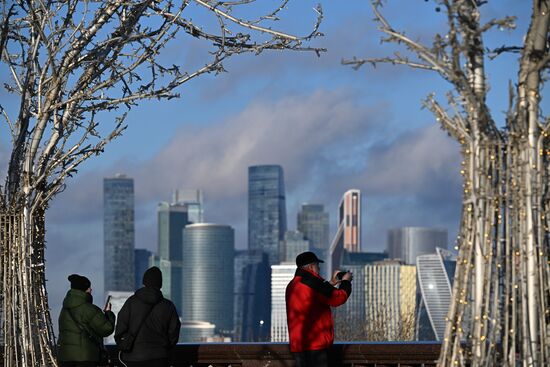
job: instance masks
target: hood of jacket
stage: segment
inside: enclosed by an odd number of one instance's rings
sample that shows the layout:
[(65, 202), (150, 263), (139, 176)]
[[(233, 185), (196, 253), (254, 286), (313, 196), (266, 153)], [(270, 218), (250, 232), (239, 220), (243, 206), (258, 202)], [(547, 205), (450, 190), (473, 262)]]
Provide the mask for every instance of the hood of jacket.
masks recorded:
[(150, 287), (145, 286), (139, 289), (135, 292), (135, 296), (141, 301), (147, 304), (148, 304), (152, 305), (157, 303), (163, 299), (163, 296), (161, 291), (157, 289)]
[(85, 303), (92, 303), (93, 301), (92, 295), (83, 291), (75, 289), (70, 289), (67, 293), (63, 301), (63, 307), (69, 309), (75, 308)]

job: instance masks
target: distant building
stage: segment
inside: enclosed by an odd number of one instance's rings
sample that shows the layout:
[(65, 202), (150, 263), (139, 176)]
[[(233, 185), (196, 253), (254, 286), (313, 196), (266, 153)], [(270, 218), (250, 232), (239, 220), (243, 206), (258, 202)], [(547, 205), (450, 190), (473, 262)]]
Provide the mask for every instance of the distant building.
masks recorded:
[(188, 218), (189, 223), (204, 223), (203, 195), (202, 190), (188, 189), (179, 189), (174, 191), (173, 196), (173, 204), (183, 204), (187, 206)]
[(297, 255), (303, 252), (309, 251), (310, 247), (309, 241), (304, 239), (303, 233), (294, 230), (292, 231), (286, 231), (284, 236), (284, 240), (280, 243), (280, 254), (279, 258), (281, 263), (294, 263)]
[(134, 180), (123, 175), (119, 174), (112, 178), (104, 178), (103, 189), (104, 218), (103, 222), (104, 242), (104, 289), (105, 293), (112, 291), (133, 291), (135, 287), (134, 253), (135, 241), (134, 216)]
[(365, 283), (365, 314), (367, 338), (381, 340), (414, 340), (415, 336), (414, 328), (415, 324), (416, 290), (416, 267), (412, 265), (403, 265), (395, 261), (383, 261), (373, 265), (366, 265), (364, 269)]
[[(452, 286), (456, 264), (456, 257), (447, 251), (436, 247), (436, 253), (421, 255), (417, 257), (418, 282), (421, 293), (421, 300), (418, 319), (421, 320), (425, 309), (425, 313), (428, 319), (431, 333), (426, 332), (419, 335), (418, 339), (423, 340), (433, 340), (442, 341), (445, 331), (447, 314), (450, 306), (452, 295)], [(433, 338), (428, 337), (431, 334)], [(429, 335), (425, 337), (422, 335)]]
[[(345, 304), (337, 308), (333, 309), (336, 324), (341, 323), (349, 325), (357, 325), (353, 330), (358, 332), (350, 334), (360, 334), (358, 328), (364, 323), (366, 306), (365, 303), (365, 266), (377, 263), (387, 258), (387, 253), (361, 252), (352, 252), (344, 251), (342, 261), (341, 269), (353, 272), (353, 291)], [(353, 335), (345, 335), (346, 341), (355, 341), (358, 339), (353, 339)]]
[[(111, 296), (110, 301), (111, 305), (111, 309), (117, 318), (118, 314), (123, 306), (127, 299), (135, 293), (131, 292), (121, 292), (109, 291), (107, 293), (107, 297)], [(114, 333), (104, 339), (105, 344), (116, 344), (114, 338)], [(104, 306), (100, 303), (97, 303), (100, 307)]]
[(242, 251), (238, 251), (235, 257), (235, 279), (234, 322), (235, 328), (234, 341), (249, 342), (268, 341), (270, 328), (271, 306), (271, 290), (269, 286), (271, 274), (271, 270), (268, 264), (267, 254), (260, 250), (246, 250)]
[(288, 284), (293, 278), (296, 271), (296, 265), (288, 264), (281, 265), (272, 265), (271, 268), (271, 342), (289, 342), (286, 312), (285, 292)]
[(221, 335), (231, 335), (233, 331), (234, 255), (234, 231), (230, 226), (206, 223), (187, 225), (183, 231), (183, 245), (182, 278), (185, 282), (185, 296), (182, 303), (182, 318), (187, 321), (200, 321), (212, 323), (216, 326), (216, 332)]
[(135, 249), (134, 253), (135, 269), (135, 289), (137, 290), (143, 286), (142, 282), (144, 273), (149, 267), (149, 259), (152, 255), (151, 251), (144, 249)]
[(388, 230), (388, 237), (387, 250), (390, 259), (398, 259), (402, 261), (406, 264), (412, 265), (416, 264), (417, 257), (424, 254), (431, 254), (435, 253), (437, 247), (447, 250), (447, 230), (439, 228), (419, 227), (402, 227)]
[(189, 321), (181, 320), (181, 325), (179, 341), (181, 343), (202, 343), (206, 342), (215, 335), (215, 325), (208, 322), (194, 321)]
[(162, 202), (157, 206), (158, 228), (158, 252), (153, 264), (159, 267), (163, 274), (163, 284), (162, 289), (163, 295), (174, 303), (179, 314), (182, 315), (183, 280), (182, 269), (183, 237), (182, 235), (184, 227), (189, 224), (187, 206), (184, 204)]
[(340, 267), (344, 250), (351, 252), (361, 252), (361, 195), (360, 190), (353, 189), (345, 192), (340, 202), (339, 207), (338, 225), (336, 234), (330, 246), (328, 261), (329, 259), (328, 274), (332, 273), (333, 269)]
[(279, 242), (284, 239), (284, 234), (287, 228), (284, 177), (282, 166), (277, 165), (260, 165), (248, 167), (248, 248), (251, 250), (262, 250), (268, 254), (268, 260), (270, 265), (279, 263)]
[(324, 206), (321, 204), (303, 204), (297, 216), (297, 229), (303, 234), (305, 239), (309, 241), (310, 249), (317, 254), (320, 258), (325, 259), (329, 248), (329, 213), (324, 211)]

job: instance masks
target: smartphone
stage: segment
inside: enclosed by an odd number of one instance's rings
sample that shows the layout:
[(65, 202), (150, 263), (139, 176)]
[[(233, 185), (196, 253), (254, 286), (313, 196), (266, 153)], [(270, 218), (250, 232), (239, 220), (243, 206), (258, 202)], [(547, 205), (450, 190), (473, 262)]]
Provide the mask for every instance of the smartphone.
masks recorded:
[(105, 307), (106, 309), (109, 304), (111, 299), (111, 295), (108, 295), (105, 305)]

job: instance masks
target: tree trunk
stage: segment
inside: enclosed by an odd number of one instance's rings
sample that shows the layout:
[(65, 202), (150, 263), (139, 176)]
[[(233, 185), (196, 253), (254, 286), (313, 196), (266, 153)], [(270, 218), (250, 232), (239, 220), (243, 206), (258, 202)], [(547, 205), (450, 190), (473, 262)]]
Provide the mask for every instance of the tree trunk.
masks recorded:
[(47, 298), (45, 281), (44, 252), (45, 231), (44, 210), (37, 210), (33, 212), (28, 208), (24, 207), (9, 211), (5, 211), (0, 214), (0, 241), (1, 285), (2, 305), (4, 328), (4, 367), (33, 366), (56, 366), (55, 353), (55, 344)]

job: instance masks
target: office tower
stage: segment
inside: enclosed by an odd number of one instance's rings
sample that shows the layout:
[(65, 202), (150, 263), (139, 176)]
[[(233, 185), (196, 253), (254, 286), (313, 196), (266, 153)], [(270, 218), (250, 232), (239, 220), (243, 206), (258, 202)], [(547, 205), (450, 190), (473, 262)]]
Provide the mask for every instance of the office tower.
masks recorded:
[(203, 207), (203, 194), (201, 190), (187, 189), (179, 189), (174, 191), (173, 196), (173, 203), (178, 204), (183, 204), (187, 206), (188, 218), (189, 223), (200, 223), (204, 222)]
[(271, 268), (271, 342), (289, 342), (286, 312), (286, 306), (285, 297), (286, 287), (293, 278), (296, 271), (296, 265), (290, 264), (284, 264), (280, 265), (272, 265)]
[(252, 250), (261, 250), (267, 253), (270, 266), (279, 262), (279, 242), (284, 239), (284, 234), (287, 228), (286, 213), (284, 178), (282, 166), (276, 165), (249, 166), (248, 174), (248, 248)]
[(415, 323), (416, 289), (416, 267), (412, 265), (403, 265), (396, 261), (388, 260), (371, 265), (366, 265), (364, 269), (365, 273), (365, 308), (366, 332), (368, 340), (398, 340), (405, 341), (414, 339), (415, 335), (414, 329)]
[(303, 234), (305, 239), (309, 241), (310, 249), (318, 255), (322, 259), (326, 258), (329, 244), (329, 214), (324, 211), (324, 206), (320, 204), (303, 204), (300, 211), (297, 216), (297, 229)]
[(158, 224), (158, 257), (154, 262), (161, 270), (163, 274), (163, 284), (162, 291), (164, 296), (173, 301), (179, 314), (181, 315), (182, 309), (183, 286), (182, 269), (183, 237), (182, 235), (184, 227), (189, 224), (187, 208), (186, 204), (169, 204), (164, 202), (159, 204), (157, 208)]
[(144, 249), (135, 249), (134, 253), (135, 271), (135, 289), (137, 290), (143, 286), (142, 282), (144, 273), (149, 267), (149, 259), (153, 253), (151, 251)]
[[(106, 298), (110, 296), (111, 310), (115, 315), (116, 318), (118, 318), (118, 314), (122, 308), (127, 299), (135, 293), (131, 292), (126, 292), (108, 291), (106, 294)], [(105, 344), (115, 344), (114, 333), (103, 339)], [(99, 301), (98, 304), (102, 304)]]
[[(451, 293), (454, 276), (454, 272), (456, 265), (456, 259), (450, 252), (436, 247), (436, 253), (417, 256), (417, 262), (418, 282), (421, 294), (421, 302), (420, 309), (425, 309), (435, 340), (442, 341), (445, 331), (447, 314), (449, 309), (452, 295)], [(426, 339), (421, 336), (418, 339)]]
[(329, 270), (328, 274), (331, 274), (333, 269), (340, 267), (344, 250), (351, 252), (360, 252), (361, 248), (360, 242), (361, 240), (361, 195), (360, 190), (353, 189), (345, 192), (340, 202), (339, 206), (338, 225), (337, 232), (331, 244), (329, 251), (329, 264), (328, 268)]
[(244, 250), (237, 253), (235, 257), (235, 282), (234, 321), (235, 326), (234, 341), (251, 342), (268, 341), (270, 322), (270, 312), (271, 300), (269, 282), (270, 282), (271, 270), (268, 264), (267, 254), (260, 250)]
[(364, 340), (365, 336), (364, 329), (358, 326), (363, 324), (365, 319), (365, 266), (377, 263), (387, 258), (387, 254), (383, 253), (379, 253), (349, 252), (344, 250), (342, 261), (341, 269), (353, 272), (352, 292), (346, 303), (339, 307), (333, 309), (335, 322), (335, 334), (339, 341), (357, 341)]
[(291, 231), (286, 231), (284, 236), (284, 240), (280, 243), (280, 254), (279, 258), (281, 263), (295, 263), (295, 260), (298, 254), (305, 252), (310, 250), (310, 246), (309, 241), (304, 239), (303, 233), (293, 230)]
[(123, 175), (119, 174), (112, 178), (105, 178), (103, 186), (104, 202), (104, 287), (105, 294), (109, 291), (132, 291), (135, 289), (134, 252), (135, 242), (134, 221), (134, 180)]
[(183, 279), (186, 285), (182, 305), (182, 318), (186, 321), (202, 321), (215, 324), (217, 333), (223, 335), (230, 335), (233, 330), (234, 252), (234, 231), (230, 226), (206, 223), (187, 225), (183, 231)]
[(447, 249), (447, 229), (420, 227), (403, 227), (389, 230), (387, 247), (388, 253), (390, 259), (398, 259), (402, 261), (406, 264), (416, 264), (416, 258), (421, 255), (435, 253), (437, 247)]

